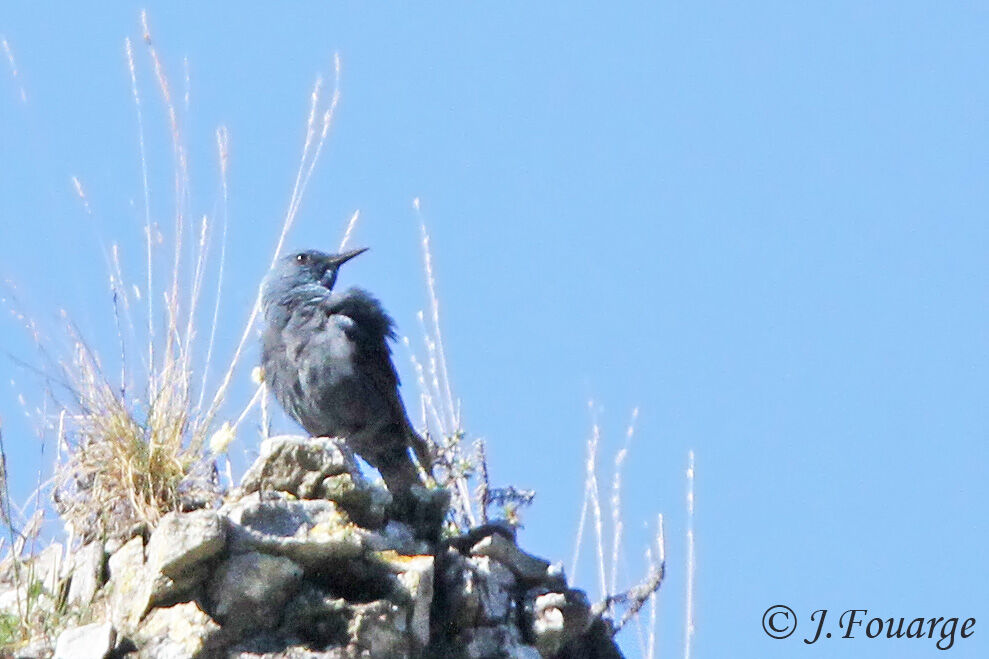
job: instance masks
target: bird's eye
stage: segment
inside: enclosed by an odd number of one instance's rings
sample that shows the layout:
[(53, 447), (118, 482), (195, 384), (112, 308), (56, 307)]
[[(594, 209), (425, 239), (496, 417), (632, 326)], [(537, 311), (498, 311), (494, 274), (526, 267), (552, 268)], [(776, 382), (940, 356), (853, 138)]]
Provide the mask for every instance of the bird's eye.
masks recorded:
[(309, 255), (304, 253), (299, 253), (301, 254), (296, 255), (296, 259), (297, 263), (301, 264), (305, 264), (309, 262)]

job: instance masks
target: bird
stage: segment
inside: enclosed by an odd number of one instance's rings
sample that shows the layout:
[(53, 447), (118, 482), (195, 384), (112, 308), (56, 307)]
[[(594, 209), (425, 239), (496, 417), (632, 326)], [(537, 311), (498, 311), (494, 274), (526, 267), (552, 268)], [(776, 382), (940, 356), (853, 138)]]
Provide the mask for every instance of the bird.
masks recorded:
[(380, 473), (393, 498), (396, 517), (412, 515), (411, 487), (424, 484), (409, 454), (410, 447), (424, 471), (430, 474), (431, 458), (427, 442), (413, 428), (399, 393), (400, 381), (391, 356), (390, 342), (395, 340), (394, 322), (373, 294), (356, 287), (340, 293), (334, 290), (340, 266), (366, 251), (367, 247), (335, 254), (314, 250), (294, 252), (278, 259), (263, 281), (261, 302), (265, 326), (262, 333), (261, 365), (265, 383), (283, 409), (313, 437), (338, 437)]

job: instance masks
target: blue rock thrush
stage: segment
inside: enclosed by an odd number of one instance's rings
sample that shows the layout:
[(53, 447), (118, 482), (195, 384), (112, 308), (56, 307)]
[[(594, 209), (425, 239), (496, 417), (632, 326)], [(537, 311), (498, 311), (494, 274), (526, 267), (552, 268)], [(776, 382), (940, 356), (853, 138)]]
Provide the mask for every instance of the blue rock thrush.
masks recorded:
[(407, 451), (412, 447), (421, 466), (429, 473), (431, 467), (428, 446), (412, 427), (398, 392), (399, 379), (391, 358), (389, 342), (395, 338), (393, 322), (376, 299), (366, 291), (354, 288), (342, 293), (333, 291), (340, 265), (367, 250), (359, 249), (335, 255), (313, 250), (294, 253), (279, 260), (263, 282), (262, 305), (266, 325), (262, 338), (262, 364), (265, 382), (285, 411), (313, 436), (340, 437), (381, 474), (395, 501), (395, 516), (402, 517), (412, 514), (411, 485), (422, 483), (418, 471)]

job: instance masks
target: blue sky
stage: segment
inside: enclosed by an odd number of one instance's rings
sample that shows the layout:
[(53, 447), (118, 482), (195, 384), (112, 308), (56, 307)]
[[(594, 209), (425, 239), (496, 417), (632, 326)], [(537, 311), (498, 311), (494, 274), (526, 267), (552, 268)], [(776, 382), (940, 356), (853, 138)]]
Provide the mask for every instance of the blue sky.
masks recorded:
[[(683, 652), (685, 457), (694, 448), (697, 462), (696, 657), (925, 657), (938, 655), (932, 640), (834, 639), (804, 646), (810, 611), (861, 608), (883, 617), (976, 617), (975, 636), (955, 642), (954, 657), (987, 656), (988, 572), (983, 549), (989, 540), (987, 466), (989, 182), (989, 9), (978, 3), (599, 3), (577, 9), (563, 3), (380, 7), (351, 3), (249, 8), (241, 3), (110, 3), (92, 9), (7, 2), (0, 12), (0, 31), (16, 56), (17, 79), (0, 60), (0, 277), (15, 282), (25, 307), (54, 333), (56, 311), (64, 307), (96, 345), (113, 354), (114, 334), (100, 241), (121, 243), (128, 279), (140, 281), (143, 209), (137, 126), (123, 50), (124, 36), (139, 40), (138, 10), (147, 5), (159, 52), (177, 90), (183, 89), (183, 58), (189, 58), (190, 105), (180, 111), (191, 161), (192, 207), (200, 214), (216, 209), (218, 174), (212, 132), (223, 123), (231, 137), (229, 256), (219, 335), (221, 353), (235, 343), (274, 245), (298, 164), (312, 81), (343, 57), (342, 99), (329, 142), (287, 244), (332, 249), (355, 208), (363, 214), (353, 242), (373, 250), (345, 268), (341, 281), (377, 292), (408, 336), (418, 338), (415, 313), (426, 305), (413, 200), (419, 196), (432, 237), (451, 375), (470, 434), (487, 438), (493, 479), (539, 491), (522, 536), (530, 551), (569, 562), (580, 508), (589, 398), (596, 400), (604, 433), (602, 461), (612, 460), (633, 407), (641, 411), (624, 476), (628, 571), (636, 575), (658, 512), (666, 514), (669, 576), (661, 591), (660, 656)], [(27, 373), (0, 361), (0, 408), (16, 497), (27, 497), (47, 461), (16, 398), (39, 402), (40, 389)], [(168, 130), (145, 51), (138, 45), (154, 213), (168, 218), (171, 166)], [(761, 632), (762, 611), (779, 602), (793, 607), (801, 622), (793, 638), (775, 642)], [(7, 315), (0, 323), (0, 345), (6, 353), (31, 354), (23, 330)], [(94, 215), (88, 218), (69, 182), (81, 179)], [(585, 563), (576, 578), (596, 596), (594, 571)], [(400, 348), (397, 357), (409, 395), (415, 378)], [(622, 644), (635, 657), (639, 646), (630, 632)]]

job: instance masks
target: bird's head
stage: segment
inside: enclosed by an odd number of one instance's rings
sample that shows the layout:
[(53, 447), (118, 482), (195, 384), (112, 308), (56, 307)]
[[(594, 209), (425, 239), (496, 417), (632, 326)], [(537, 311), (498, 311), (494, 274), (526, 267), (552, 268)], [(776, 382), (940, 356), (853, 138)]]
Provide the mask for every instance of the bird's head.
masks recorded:
[(368, 250), (361, 248), (337, 254), (330, 254), (316, 250), (299, 251), (280, 258), (265, 278), (262, 291), (263, 301), (266, 307), (273, 303), (281, 303), (296, 291), (303, 292), (309, 288), (320, 287), (331, 291), (336, 281), (338, 270), (342, 264)]

